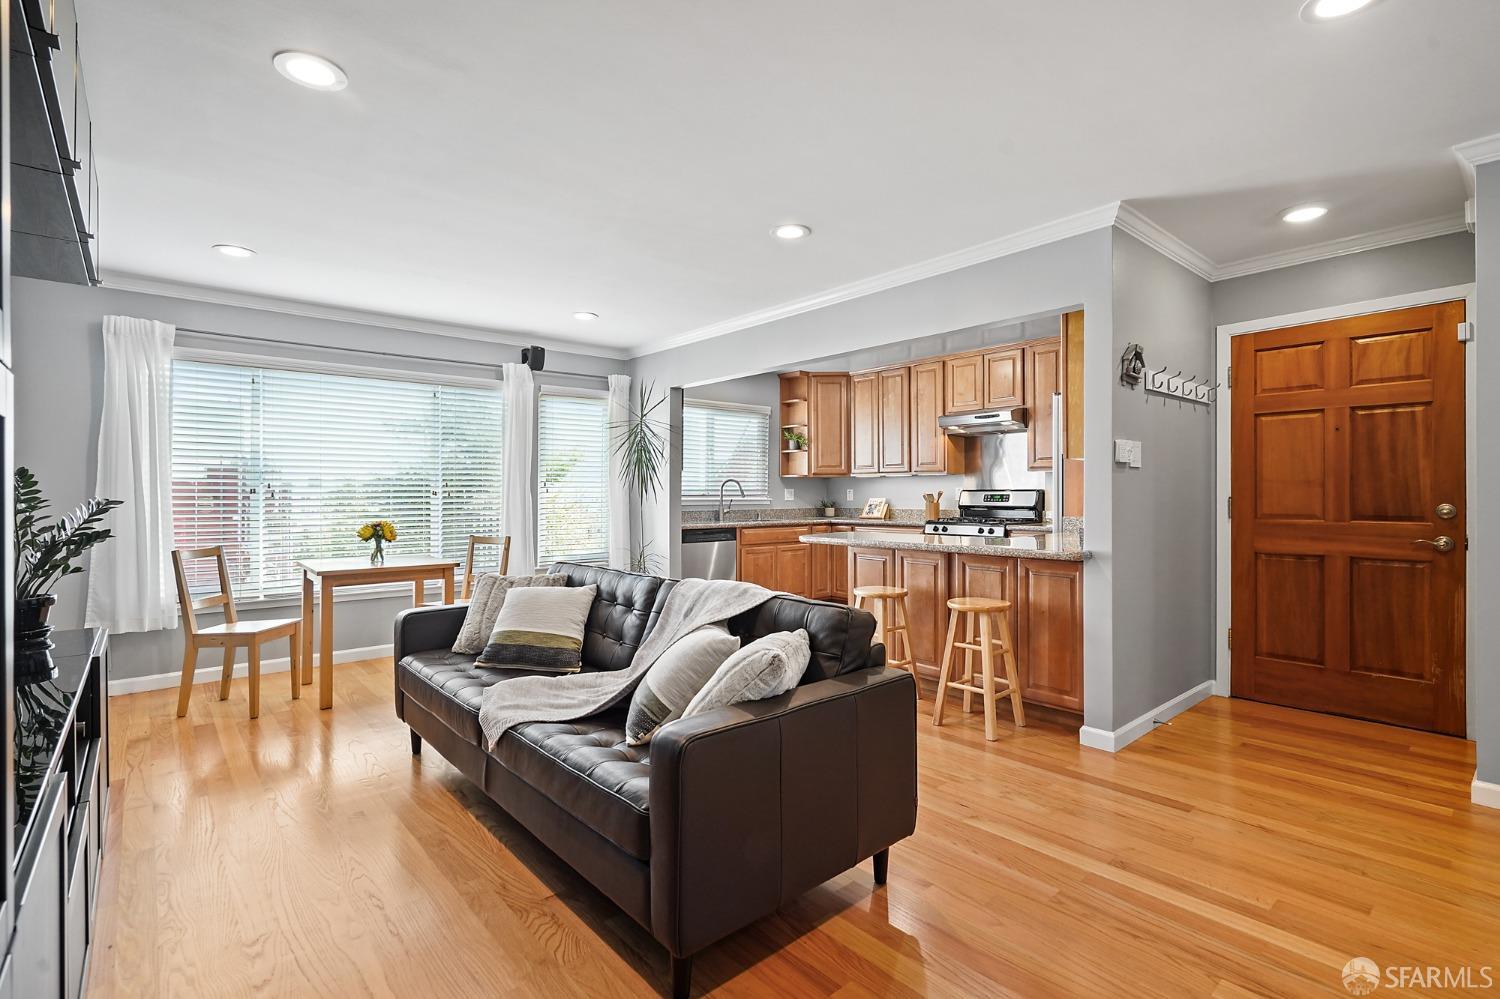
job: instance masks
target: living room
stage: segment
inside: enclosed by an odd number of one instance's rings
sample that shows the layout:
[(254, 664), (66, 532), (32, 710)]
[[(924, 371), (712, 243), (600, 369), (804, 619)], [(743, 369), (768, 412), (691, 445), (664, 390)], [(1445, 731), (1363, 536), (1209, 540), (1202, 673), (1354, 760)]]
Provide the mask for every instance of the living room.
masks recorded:
[(1487, 52), (1500, 12), (1468, 0), (1284, 0), (1230, 11), (1170, 0), (1134, 5), (449, 6), (436, 24), (405, 7), (14, 0), (8, 18), (0, 416), (16, 488), (4, 511), (13, 612), (5, 650), (8, 863), (0, 892), (0, 997), (96, 995), (1204, 995), (1431, 994), (1492, 987), (1500, 955), (1500, 688), (1487, 532), (1500, 489), (1477, 429), (1495, 409), (1479, 303), (1500, 281), (1500, 103)]

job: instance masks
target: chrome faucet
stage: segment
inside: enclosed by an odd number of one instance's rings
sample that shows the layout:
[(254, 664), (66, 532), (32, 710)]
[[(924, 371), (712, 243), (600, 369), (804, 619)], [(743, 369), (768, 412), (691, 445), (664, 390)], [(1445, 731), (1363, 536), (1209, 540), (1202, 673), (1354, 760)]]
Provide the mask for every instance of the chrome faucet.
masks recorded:
[(731, 478), (726, 478), (721, 484), (719, 488), (718, 520), (723, 521), (733, 500), (726, 501), (724, 493), (726, 487), (729, 483), (733, 483), (739, 490), (741, 499), (746, 495), (742, 485), (737, 479)]

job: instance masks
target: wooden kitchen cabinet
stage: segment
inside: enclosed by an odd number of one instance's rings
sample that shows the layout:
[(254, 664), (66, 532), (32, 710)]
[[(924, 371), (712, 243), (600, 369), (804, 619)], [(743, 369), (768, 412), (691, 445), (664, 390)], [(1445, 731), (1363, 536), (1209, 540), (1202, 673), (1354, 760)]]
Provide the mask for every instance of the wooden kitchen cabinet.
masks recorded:
[(984, 375), (983, 406), (984, 410), (1009, 409), (1025, 405), (1024, 384), (1024, 347), (1008, 347), (983, 354)]
[(776, 546), (772, 545), (743, 546), (739, 548), (738, 565), (738, 576), (740, 580), (753, 583), (771, 589), (778, 589), (776, 567)]
[(894, 550), (895, 584), (909, 590), (906, 600), (912, 656), (919, 669), (936, 681), (946, 637), (948, 611), (946, 606), (950, 592), (948, 555), (941, 552)]
[(777, 584), (771, 588), (799, 595), (811, 596), (813, 588), (813, 554), (810, 545), (800, 542), (792, 542), (774, 547), (774, 577)]
[(815, 476), (846, 476), (850, 474), (849, 376), (845, 373), (793, 371), (780, 374), (780, 426), (782, 430), (796, 430), (808, 438), (807, 446), (802, 449), (790, 449), (784, 440), (779, 440), (781, 478), (793, 478)]
[[(827, 599), (848, 603), (849, 598), (848, 549), (840, 546), (822, 546), (827, 557), (829, 576)], [(828, 528), (831, 533), (846, 533), (853, 530), (849, 526), (833, 525)]]
[(944, 416), (979, 411), (984, 408), (984, 360), (982, 354), (972, 353), (944, 358), (945, 372), (944, 403)]
[(851, 475), (871, 475), (879, 473), (879, 441), (880, 419), (878, 376), (874, 373), (859, 373), (850, 378), (851, 444)]
[(1017, 562), (1015, 558), (1001, 558), (978, 555), (954, 554), (952, 558), (950, 588), (953, 595), (994, 598), (1010, 601), (1012, 606), (1007, 615), (1012, 637), (1019, 635), (1019, 601), (1016, 588)]
[(1034, 559), (1019, 559), (1017, 566), (1017, 587), (1020, 609), (1020, 629), (1016, 636), (1023, 699), (1077, 712), (1083, 711), (1082, 619), (1082, 567), (1080, 563)]
[(911, 408), (910, 367), (903, 367), (880, 370), (877, 375), (879, 405), (878, 436), (879, 473), (884, 474), (905, 474), (911, 472)]
[(739, 529), (737, 544), (738, 578), (767, 588), (821, 599), (829, 596), (831, 576), (830, 547), (800, 542), (799, 537), (806, 534), (827, 533), (829, 525), (815, 525), (780, 527), (747, 527)]
[(894, 585), (895, 574), (894, 553), (891, 549), (859, 548), (850, 547), (848, 551), (847, 566), (848, 595), (846, 601), (852, 604), (854, 588), (864, 586), (883, 586)]
[(1051, 469), (1053, 461), (1052, 419), (1054, 406), (1053, 395), (1061, 390), (1063, 383), (1062, 360), (1062, 345), (1060, 338), (1027, 345), (1024, 349), (1024, 386), (1029, 425), (1028, 435), (1028, 468), (1034, 470)]
[(944, 405), (945, 362), (941, 359), (911, 365), (911, 471), (917, 474), (967, 474), (979, 443), (973, 438), (947, 435), (939, 425)]

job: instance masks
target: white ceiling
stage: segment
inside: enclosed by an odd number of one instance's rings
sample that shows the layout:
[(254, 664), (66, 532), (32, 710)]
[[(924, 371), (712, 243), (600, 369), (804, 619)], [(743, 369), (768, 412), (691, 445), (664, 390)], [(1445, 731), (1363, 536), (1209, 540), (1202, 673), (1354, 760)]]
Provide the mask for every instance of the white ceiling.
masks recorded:
[[(1298, 17), (1299, 0), (923, 0), (637, 0), (454, 0), (440, 5), (391, 0), (77, 0), (101, 181), (105, 271), (639, 351), (699, 329), (1124, 199), (1217, 265), (1460, 213), (1466, 192), (1449, 147), (1500, 130), (1500, 92), (1493, 59), (1500, 9), (1494, 0), (1385, 0), (1342, 22), (1311, 26)], [(271, 68), (272, 53), (289, 47), (324, 53), (349, 72), (349, 89), (329, 95), (292, 86)], [(1331, 205), (1324, 221), (1295, 229), (1276, 220), (1281, 209), (1306, 199)], [(812, 239), (788, 245), (768, 236), (771, 225), (792, 219), (815, 227)], [(252, 261), (230, 260), (208, 250), (213, 242), (240, 242), (261, 251)], [(571, 319), (577, 309), (601, 313), (592, 325)]]

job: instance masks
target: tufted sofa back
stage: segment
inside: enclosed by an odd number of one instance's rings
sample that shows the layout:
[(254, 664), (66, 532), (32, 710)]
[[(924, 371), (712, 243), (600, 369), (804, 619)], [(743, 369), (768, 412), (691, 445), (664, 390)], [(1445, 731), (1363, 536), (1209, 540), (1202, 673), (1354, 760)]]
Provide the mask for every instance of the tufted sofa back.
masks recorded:
[[(657, 619), (676, 580), (595, 566), (564, 562), (555, 564), (550, 572), (568, 575), (568, 586), (597, 585), (598, 592), (587, 622), (582, 655), (585, 669), (614, 670), (628, 666), (644, 638)], [(801, 683), (823, 680), (872, 665), (871, 647), (876, 621), (869, 612), (827, 602), (783, 594), (772, 597), (757, 608), (732, 618), (727, 627), (745, 643), (779, 631), (808, 630), (813, 656)]]

